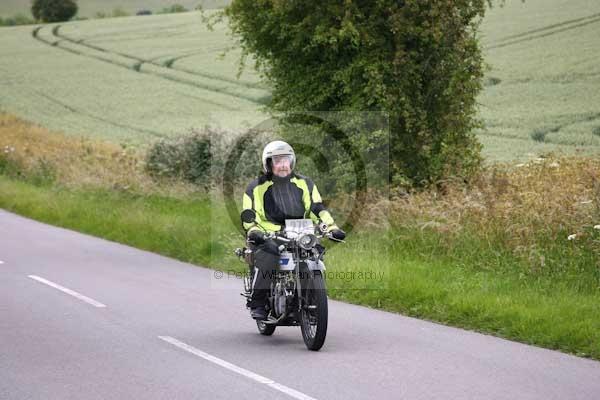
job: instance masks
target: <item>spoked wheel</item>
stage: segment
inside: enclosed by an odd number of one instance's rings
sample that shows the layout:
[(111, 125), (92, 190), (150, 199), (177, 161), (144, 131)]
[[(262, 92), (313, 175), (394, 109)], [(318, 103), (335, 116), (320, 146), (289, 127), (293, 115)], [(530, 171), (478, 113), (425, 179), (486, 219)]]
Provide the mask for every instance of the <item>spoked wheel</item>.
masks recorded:
[(276, 325), (272, 324), (266, 324), (262, 321), (256, 320), (258, 330), (261, 335), (269, 336), (273, 334), (276, 328)]
[(301, 314), (301, 329), (303, 338), (306, 346), (309, 350), (317, 351), (324, 345), (327, 330), (328, 316), (328, 309), (327, 294), (324, 279), (319, 271), (314, 271), (314, 279), (309, 280), (305, 291), (304, 302)]

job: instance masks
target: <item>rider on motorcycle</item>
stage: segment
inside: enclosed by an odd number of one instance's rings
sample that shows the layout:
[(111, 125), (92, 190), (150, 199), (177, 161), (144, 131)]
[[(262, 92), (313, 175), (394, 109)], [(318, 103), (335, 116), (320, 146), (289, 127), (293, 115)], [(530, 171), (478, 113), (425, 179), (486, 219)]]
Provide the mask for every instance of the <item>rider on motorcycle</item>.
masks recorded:
[(267, 303), (270, 285), (276, 269), (279, 264), (279, 256), (278, 246), (272, 239), (266, 240), (265, 232), (278, 232), (284, 227), (286, 219), (296, 219), (309, 218), (316, 222), (320, 220), (327, 225), (327, 230), (335, 240), (343, 240), (346, 236), (345, 232), (335, 225), (333, 218), (323, 205), (321, 197), (316, 186), (311, 179), (293, 172), (296, 162), (294, 150), (290, 145), (282, 141), (272, 141), (265, 146), (262, 156), (263, 174), (249, 184), (243, 196), (242, 208), (255, 210), (257, 220), (253, 223), (244, 223), (244, 228), (247, 233), (247, 240), (254, 251), (254, 258), (255, 262), (251, 296), (247, 304), (251, 309), (251, 315), (254, 319), (263, 320), (268, 316), (265, 307)]

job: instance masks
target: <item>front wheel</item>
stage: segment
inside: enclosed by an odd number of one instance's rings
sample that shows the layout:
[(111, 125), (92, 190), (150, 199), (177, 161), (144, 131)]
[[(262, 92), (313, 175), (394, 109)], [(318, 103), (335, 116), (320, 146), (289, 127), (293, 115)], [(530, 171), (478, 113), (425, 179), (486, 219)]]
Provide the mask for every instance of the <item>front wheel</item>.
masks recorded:
[(301, 312), (301, 331), (306, 346), (309, 350), (318, 351), (324, 345), (327, 330), (328, 316), (328, 308), (327, 293), (323, 277), (319, 271), (314, 271), (314, 278), (309, 280), (305, 291), (304, 300)]

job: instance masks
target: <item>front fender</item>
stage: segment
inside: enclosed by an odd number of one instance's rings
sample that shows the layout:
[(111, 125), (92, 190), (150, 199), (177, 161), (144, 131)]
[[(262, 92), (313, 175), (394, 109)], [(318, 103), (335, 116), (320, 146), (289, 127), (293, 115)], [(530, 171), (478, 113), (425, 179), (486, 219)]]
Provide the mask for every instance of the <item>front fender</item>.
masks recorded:
[(307, 260), (306, 262), (307, 266), (310, 271), (320, 271), (322, 272), (326, 270), (326, 268), (324, 264), (321, 260), (316, 261), (312, 260)]

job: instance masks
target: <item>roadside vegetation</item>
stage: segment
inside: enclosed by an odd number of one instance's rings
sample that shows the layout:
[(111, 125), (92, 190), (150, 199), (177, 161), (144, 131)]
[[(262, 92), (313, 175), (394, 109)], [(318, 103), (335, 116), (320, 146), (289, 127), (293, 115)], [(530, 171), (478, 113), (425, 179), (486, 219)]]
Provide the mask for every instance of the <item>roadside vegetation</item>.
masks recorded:
[[(470, 185), (450, 180), (435, 188), (418, 191), (398, 191), (389, 199), (373, 199), (372, 208), (364, 211), (370, 216), (350, 234), (347, 244), (328, 246), (328, 285), (333, 298), (436, 321), (600, 360), (600, 160), (592, 158), (549, 157), (518, 165), (496, 165), (482, 170)], [(244, 271), (244, 265), (235, 259), (231, 251), (243, 243), (216, 196), (204, 186), (148, 173), (147, 153), (105, 142), (77, 139), (47, 130), (2, 113), (0, 117), (0, 207), (36, 219), (163, 254), (188, 262), (225, 270)], [(334, 205), (341, 200), (329, 198)]]

